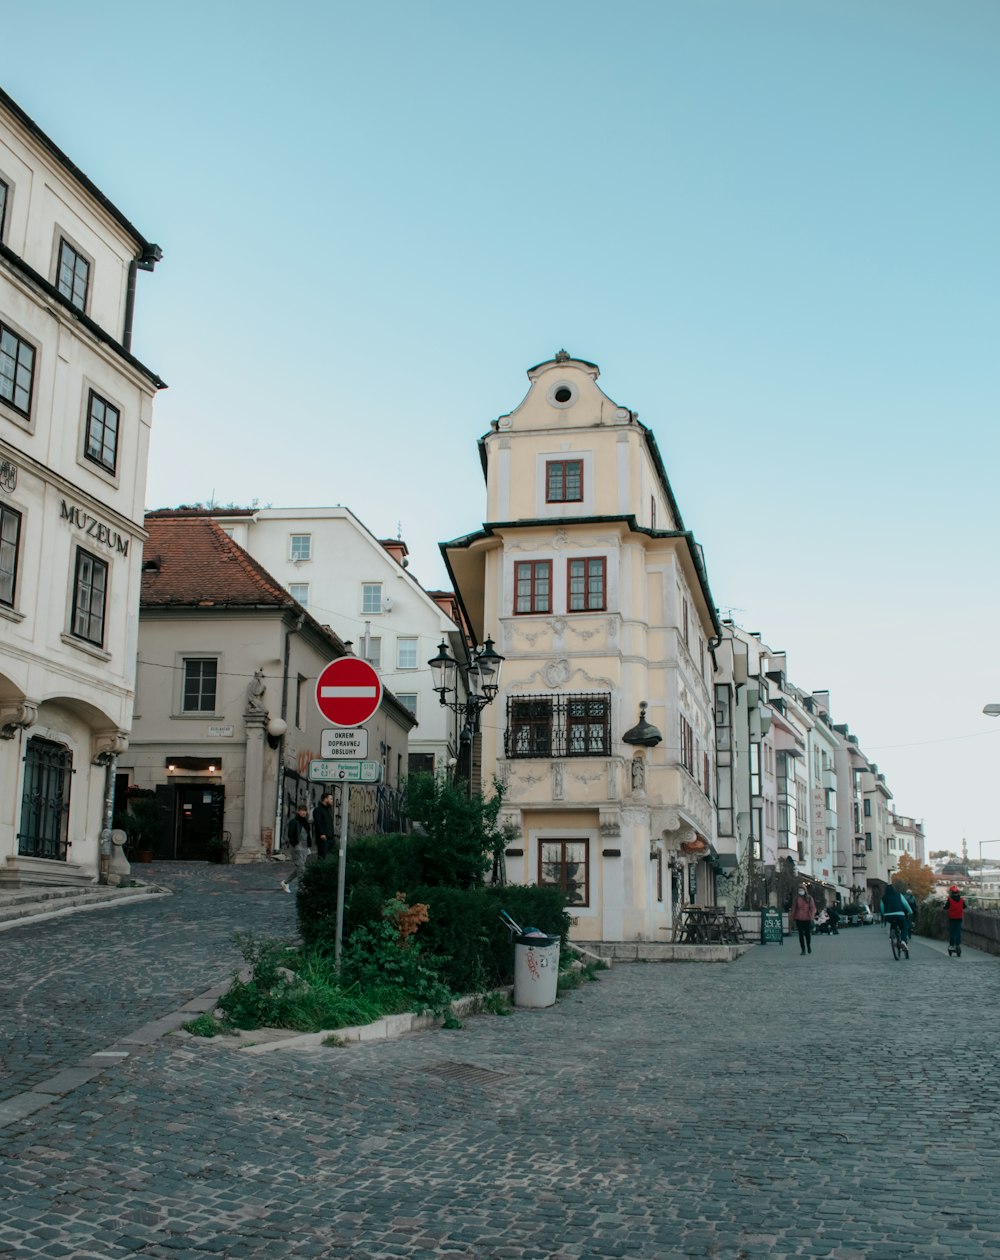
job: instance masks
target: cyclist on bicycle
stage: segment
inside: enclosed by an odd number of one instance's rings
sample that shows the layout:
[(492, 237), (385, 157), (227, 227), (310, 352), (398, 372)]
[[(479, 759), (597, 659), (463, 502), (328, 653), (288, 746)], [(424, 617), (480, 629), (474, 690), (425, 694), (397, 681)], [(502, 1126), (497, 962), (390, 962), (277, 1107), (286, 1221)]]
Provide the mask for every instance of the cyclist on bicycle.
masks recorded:
[(881, 913), (884, 921), (890, 924), (894, 922), (899, 925), (901, 943), (907, 947), (910, 935), (910, 920), (912, 913), (911, 907), (904, 896), (894, 884), (890, 883), (885, 889), (881, 901)]

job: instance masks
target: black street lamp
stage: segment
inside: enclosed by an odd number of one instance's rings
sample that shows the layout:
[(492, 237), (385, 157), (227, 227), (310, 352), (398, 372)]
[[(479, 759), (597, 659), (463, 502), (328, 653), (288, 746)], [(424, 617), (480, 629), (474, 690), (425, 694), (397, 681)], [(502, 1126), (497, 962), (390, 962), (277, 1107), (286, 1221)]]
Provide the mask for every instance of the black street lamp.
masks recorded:
[(447, 644), (443, 642), (439, 645), (438, 654), (429, 662), (434, 680), (434, 690), (438, 693), (440, 704), (465, 718), (460, 737), (461, 744), (470, 746), (480, 727), (480, 714), (485, 707), (492, 703), (498, 693), (502, 665), (505, 659), (495, 651), (493, 640), (488, 637), (483, 645), (477, 648), (473, 654), (466, 673), (467, 696), (463, 699), (459, 698), (458, 684), (459, 664), (448, 652)]

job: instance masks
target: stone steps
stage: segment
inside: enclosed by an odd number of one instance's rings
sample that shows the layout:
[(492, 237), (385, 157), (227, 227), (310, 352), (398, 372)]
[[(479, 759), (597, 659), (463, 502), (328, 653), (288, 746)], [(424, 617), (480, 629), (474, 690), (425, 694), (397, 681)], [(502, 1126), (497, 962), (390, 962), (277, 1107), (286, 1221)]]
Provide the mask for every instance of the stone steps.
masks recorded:
[(29, 921), (136, 900), (144, 897), (169, 895), (165, 890), (154, 885), (140, 885), (122, 888), (94, 885), (86, 889), (78, 887), (30, 886), (0, 891), (0, 930)]

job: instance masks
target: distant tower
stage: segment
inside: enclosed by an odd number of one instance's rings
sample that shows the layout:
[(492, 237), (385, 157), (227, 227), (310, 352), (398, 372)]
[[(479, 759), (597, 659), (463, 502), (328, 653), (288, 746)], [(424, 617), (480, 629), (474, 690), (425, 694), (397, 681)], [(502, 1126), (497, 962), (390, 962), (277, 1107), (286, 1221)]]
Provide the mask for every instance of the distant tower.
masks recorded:
[(963, 864), (967, 869), (968, 865), (968, 851), (967, 840), (963, 836), (962, 845), (962, 860)]

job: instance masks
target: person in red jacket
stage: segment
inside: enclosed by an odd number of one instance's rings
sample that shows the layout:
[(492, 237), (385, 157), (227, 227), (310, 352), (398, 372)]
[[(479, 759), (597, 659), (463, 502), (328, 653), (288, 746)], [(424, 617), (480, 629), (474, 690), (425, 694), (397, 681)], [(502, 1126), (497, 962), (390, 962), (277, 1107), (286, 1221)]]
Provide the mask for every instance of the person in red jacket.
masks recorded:
[(794, 900), (789, 913), (790, 923), (790, 930), (797, 928), (801, 952), (804, 955), (811, 952), (811, 942), (813, 922), (817, 915), (817, 905), (804, 884), (799, 886), (797, 895)]
[(957, 885), (951, 885), (946, 903), (949, 931), (949, 942), (948, 951), (950, 957), (953, 953), (961, 958), (962, 926), (966, 904)]

